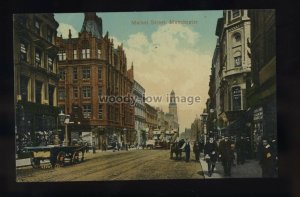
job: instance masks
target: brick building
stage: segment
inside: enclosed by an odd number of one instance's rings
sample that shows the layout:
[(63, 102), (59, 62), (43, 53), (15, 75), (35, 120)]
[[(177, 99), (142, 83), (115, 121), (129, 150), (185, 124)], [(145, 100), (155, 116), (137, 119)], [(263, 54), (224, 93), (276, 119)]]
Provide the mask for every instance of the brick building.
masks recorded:
[[(81, 109), (83, 118), (79, 118), (74, 124), (71, 132), (92, 132), (93, 142), (98, 149), (103, 149), (105, 144), (110, 144), (116, 141), (124, 144), (131, 140), (129, 138), (134, 130), (134, 107), (127, 103), (108, 102), (101, 99), (110, 97), (125, 96), (132, 93), (133, 83), (134, 83), (133, 66), (128, 70), (125, 52), (122, 45), (114, 48), (113, 39), (109, 39), (108, 31), (104, 37), (102, 34), (102, 19), (94, 13), (84, 13), (84, 20), (81, 31), (76, 38), (71, 37), (73, 32), (69, 31), (69, 36), (65, 39), (58, 37), (56, 43), (59, 48), (58, 56), (59, 60), (58, 64), (59, 74), (58, 103), (59, 107), (67, 114), (71, 114), (71, 120), (78, 118), (78, 114), (74, 114), (74, 108)], [(76, 123), (80, 122), (80, 125)]]

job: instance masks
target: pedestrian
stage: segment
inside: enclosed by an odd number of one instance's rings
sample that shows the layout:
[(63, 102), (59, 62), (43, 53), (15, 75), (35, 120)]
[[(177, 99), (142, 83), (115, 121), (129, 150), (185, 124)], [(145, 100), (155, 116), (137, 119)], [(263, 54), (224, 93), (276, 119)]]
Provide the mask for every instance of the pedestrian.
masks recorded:
[(246, 151), (246, 142), (243, 136), (242, 136), (238, 138), (236, 142), (236, 147), (235, 145), (237, 156), (237, 165), (244, 164), (246, 155), (247, 154)]
[(248, 135), (245, 139), (244, 137), (245, 143), (245, 159), (252, 159), (253, 155), (253, 152), (251, 146), (250, 138)]
[(94, 141), (93, 143), (93, 147), (92, 145), (93, 153), (94, 155), (96, 152), (96, 146)]
[(199, 155), (199, 159), (201, 157), (201, 153), (203, 153), (204, 147), (204, 143), (203, 139), (200, 139), (199, 146), (199, 150), (200, 154)]
[(232, 144), (233, 144), (229, 139), (228, 135), (227, 134), (224, 138), (224, 141), (221, 141), (219, 147), (219, 156), (221, 159), (224, 170), (225, 177), (226, 176), (231, 176), (231, 169), (234, 157), (234, 153), (232, 149)]
[(190, 145), (188, 141), (187, 140), (185, 147), (184, 146), (185, 152), (185, 157), (186, 155), (185, 159), (186, 157), (185, 161), (188, 162), (189, 162), (190, 158)]
[(200, 147), (198, 142), (197, 141), (194, 143), (193, 150), (193, 151), (195, 155), (195, 161), (199, 161), (200, 151)]
[(218, 149), (217, 144), (214, 140), (212, 136), (208, 139), (210, 140), (205, 144), (204, 149), (204, 157), (207, 163), (208, 167), (208, 175), (210, 178), (214, 170), (217, 159), (217, 153)]
[(260, 162), (259, 162), (261, 166), (262, 170), (262, 177), (265, 178), (275, 177), (275, 155), (273, 151), (273, 149), (270, 144), (266, 138), (265, 137), (262, 141), (262, 145), (263, 145), (260, 157)]

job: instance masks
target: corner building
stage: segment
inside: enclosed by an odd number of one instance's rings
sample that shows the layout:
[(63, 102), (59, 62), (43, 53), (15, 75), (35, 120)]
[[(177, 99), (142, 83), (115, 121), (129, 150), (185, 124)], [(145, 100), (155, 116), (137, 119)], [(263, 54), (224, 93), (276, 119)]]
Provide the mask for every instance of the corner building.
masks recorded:
[[(59, 74), (58, 103), (59, 107), (67, 114), (71, 114), (71, 121), (78, 119), (70, 132), (69, 136), (80, 135), (84, 132), (90, 132), (92, 135), (92, 142), (99, 149), (103, 149), (117, 141), (122, 144), (129, 143), (129, 137), (134, 130), (134, 107), (127, 103), (108, 102), (102, 99), (108, 96), (125, 96), (131, 94), (134, 82), (133, 70), (133, 66), (127, 71), (127, 59), (122, 45), (114, 48), (113, 40), (109, 38), (108, 31), (103, 38), (102, 31), (102, 19), (94, 13), (85, 13), (83, 25), (80, 33), (78, 33), (78, 38), (72, 38), (72, 33), (70, 30), (67, 38), (58, 37), (56, 43), (59, 48), (58, 59), (59, 57), (58, 68)], [(79, 109), (79, 115), (75, 113), (75, 109)], [(79, 118), (81, 114), (82, 118)]]
[[(244, 131), (244, 125), (242, 125), (240, 117), (247, 111), (246, 94), (246, 84), (251, 72), (251, 60), (250, 55), (251, 51), (249, 45), (251, 37), (250, 32), (251, 23), (248, 14), (248, 10), (225, 10), (223, 13), (223, 17), (218, 20), (216, 31), (216, 35), (219, 37), (217, 45), (217, 58), (221, 58), (218, 61), (214, 59), (214, 62), (218, 62), (215, 75), (218, 76), (220, 84), (215, 84), (217, 88), (214, 90), (219, 98), (216, 98), (217, 106), (215, 106), (217, 113), (217, 127), (222, 128), (226, 127), (229, 132), (236, 135), (241, 135), (241, 133), (248, 133), (248, 129)], [(208, 109), (209, 113), (210, 109)]]

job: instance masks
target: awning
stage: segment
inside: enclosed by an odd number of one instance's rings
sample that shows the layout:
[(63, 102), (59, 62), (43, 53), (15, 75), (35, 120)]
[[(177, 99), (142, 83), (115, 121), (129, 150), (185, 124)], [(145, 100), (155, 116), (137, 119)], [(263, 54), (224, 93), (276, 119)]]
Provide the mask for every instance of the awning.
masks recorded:
[(226, 112), (226, 116), (227, 114), (227, 113), (231, 115), (231, 117), (230, 117), (227, 116), (230, 121), (230, 119), (229, 118), (233, 119), (233, 117), (238, 115), (238, 117), (231, 123), (225, 128), (227, 130), (225, 132), (230, 135), (240, 135), (247, 134), (247, 123), (252, 121), (251, 120), (253, 115), (252, 111), (254, 111), (250, 108), (249, 108), (245, 111), (240, 111), (233, 113), (232, 112), (230, 113)]

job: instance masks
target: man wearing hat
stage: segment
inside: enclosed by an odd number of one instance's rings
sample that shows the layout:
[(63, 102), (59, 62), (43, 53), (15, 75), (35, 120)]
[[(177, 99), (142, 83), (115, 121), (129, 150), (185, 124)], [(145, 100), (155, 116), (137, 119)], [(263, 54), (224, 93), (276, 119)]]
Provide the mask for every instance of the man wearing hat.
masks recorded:
[(273, 149), (270, 144), (266, 138), (263, 138), (262, 143), (263, 146), (262, 147), (260, 158), (260, 163), (262, 170), (262, 177), (266, 178), (267, 177), (274, 177), (276, 169), (275, 164), (276, 157), (274, 152)]
[(234, 157), (234, 153), (232, 147), (232, 145), (233, 143), (229, 141), (229, 136), (227, 133), (224, 138), (224, 141), (221, 141), (219, 147), (219, 157), (221, 157), (222, 163), (224, 170), (225, 177), (226, 176), (231, 176), (231, 168)]
[(211, 137), (210, 135), (209, 140), (205, 145), (204, 150), (204, 157), (208, 165), (208, 176), (210, 177), (212, 174), (214, 170), (217, 159), (217, 153), (218, 147), (216, 142), (214, 140), (212, 135)]

